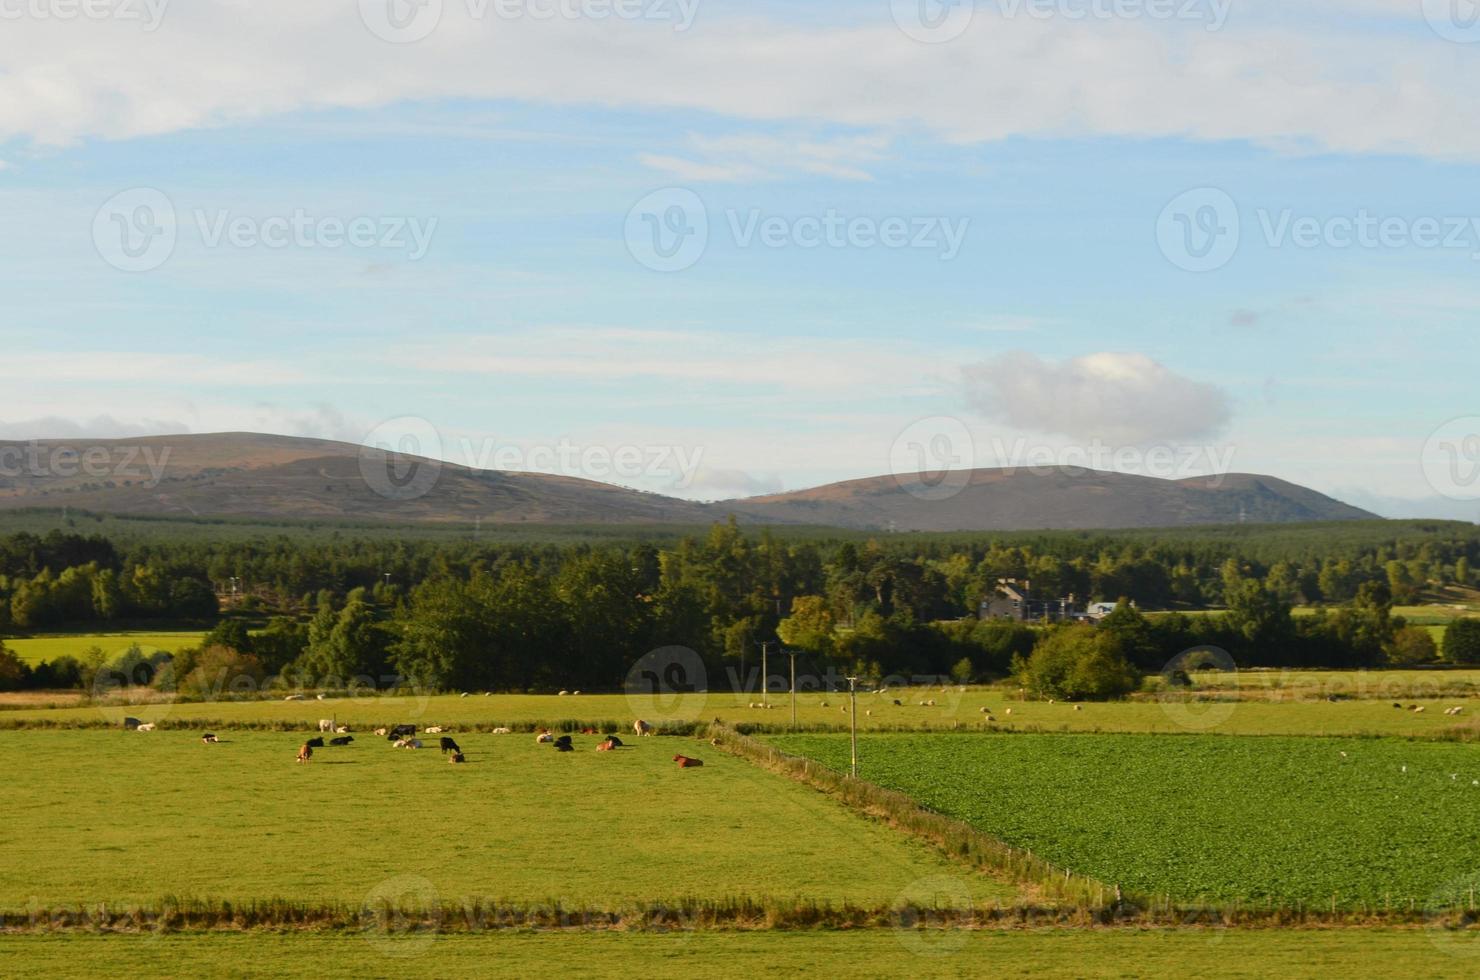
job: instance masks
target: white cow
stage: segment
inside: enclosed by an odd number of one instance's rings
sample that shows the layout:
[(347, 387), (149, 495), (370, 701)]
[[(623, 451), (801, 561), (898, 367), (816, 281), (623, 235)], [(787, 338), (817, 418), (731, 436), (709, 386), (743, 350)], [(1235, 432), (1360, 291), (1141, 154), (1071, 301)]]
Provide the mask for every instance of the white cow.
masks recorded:
[(318, 724), (318, 730), (322, 733), (333, 732), (335, 728), (335, 724), (333, 719), (319, 719)]
[(143, 732), (149, 732), (154, 731), (156, 727), (156, 723), (144, 723), (137, 726), (136, 731)]
[(652, 735), (653, 730), (651, 725), (641, 719), (637, 719), (634, 723), (633, 729), (635, 734), (639, 736), (648, 736)]

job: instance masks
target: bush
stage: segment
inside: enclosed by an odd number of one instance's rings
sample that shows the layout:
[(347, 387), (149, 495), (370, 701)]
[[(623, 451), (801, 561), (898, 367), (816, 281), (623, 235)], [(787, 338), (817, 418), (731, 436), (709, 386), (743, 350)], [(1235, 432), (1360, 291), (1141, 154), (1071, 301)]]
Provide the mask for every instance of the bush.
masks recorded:
[(1451, 623), (1446, 629), (1442, 646), (1443, 659), (1448, 663), (1459, 664), (1480, 664), (1480, 619), (1458, 619)]
[(1389, 657), (1391, 662), (1397, 664), (1425, 664), (1434, 662), (1437, 658), (1438, 649), (1430, 633), (1421, 627), (1405, 626), (1394, 634)]
[(1034, 696), (1066, 700), (1108, 700), (1123, 697), (1138, 687), (1140, 678), (1124, 652), (1124, 641), (1116, 634), (1086, 625), (1074, 625), (1053, 630), (1040, 641), (1026, 660), (1019, 660), (1017, 673), (1020, 682)]
[(27, 664), (20, 660), (18, 656), (6, 648), (3, 643), (0, 643), (0, 691), (14, 691), (23, 689), (30, 686), (31, 676), (31, 670)]

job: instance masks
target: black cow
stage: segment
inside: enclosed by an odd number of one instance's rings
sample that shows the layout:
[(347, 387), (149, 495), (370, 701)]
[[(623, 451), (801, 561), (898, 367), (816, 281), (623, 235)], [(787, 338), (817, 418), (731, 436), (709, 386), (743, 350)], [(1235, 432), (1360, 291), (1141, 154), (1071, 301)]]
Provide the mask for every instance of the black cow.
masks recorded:
[(557, 752), (570, 752), (574, 751), (572, 744), (568, 741), (564, 742), (559, 742), (557, 741), (554, 746)]
[(333, 746), (343, 746), (348, 744), (353, 741), (353, 736), (346, 735), (330, 739), (329, 744)]
[(306, 745), (311, 748), (321, 748), (325, 745), (323, 737), (315, 737), (310, 739), (306, 743)]
[(454, 753), (460, 754), (461, 750), (455, 740), (449, 737), (444, 736), (440, 738), (440, 746), (441, 750), (444, 754), (450, 751)]
[(388, 738), (393, 739), (400, 737), (412, 736), (416, 734), (416, 726), (411, 724), (395, 725), (389, 732)]
[(570, 735), (563, 735), (555, 739), (554, 744), (557, 749), (561, 751), (569, 750), (572, 746), (572, 739)]
[(618, 747), (622, 747), (624, 743), (620, 739), (619, 737), (614, 734), (606, 736), (606, 741), (610, 743), (613, 748)]

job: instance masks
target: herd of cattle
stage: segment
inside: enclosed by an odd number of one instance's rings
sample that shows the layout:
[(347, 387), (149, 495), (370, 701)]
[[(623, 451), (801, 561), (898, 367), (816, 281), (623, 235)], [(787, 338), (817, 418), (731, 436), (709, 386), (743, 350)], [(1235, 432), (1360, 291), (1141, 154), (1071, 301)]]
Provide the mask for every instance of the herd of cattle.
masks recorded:
[[(300, 763), (311, 762), (315, 749), (347, 746), (355, 741), (347, 726), (340, 725), (333, 719), (320, 719), (318, 725), (320, 735), (307, 739), (299, 748), (296, 761)], [(425, 746), (413, 724), (400, 724), (374, 729), (374, 734), (383, 737), (397, 748), (420, 749)], [(466, 763), (466, 757), (458, 743), (440, 725), (425, 728), (423, 734), (439, 735), (439, 748), (452, 764)], [(547, 728), (536, 734), (536, 743), (552, 745), (557, 752), (572, 752), (574, 748), (571, 734), (556, 736)], [(607, 734), (597, 746), (597, 751), (612, 751), (625, 745), (616, 734)], [(156, 726), (131, 717), (124, 721), (126, 729), (142, 732), (154, 731)], [(673, 757), (680, 769), (703, 766), (702, 760), (679, 754)], [(633, 723), (633, 733), (640, 737), (653, 735), (653, 727), (641, 718)], [(202, 743), (215, 743), (220, 740), (214, 732), (207, 732), (202, 735)], [(493, 730), (493, 734), (510, 734), (512, 729), (501, 727)], [(597, 735), (595, 728), (582, 729), (582, 734)], [(326, 743), (324, 734), (331, 734)]]

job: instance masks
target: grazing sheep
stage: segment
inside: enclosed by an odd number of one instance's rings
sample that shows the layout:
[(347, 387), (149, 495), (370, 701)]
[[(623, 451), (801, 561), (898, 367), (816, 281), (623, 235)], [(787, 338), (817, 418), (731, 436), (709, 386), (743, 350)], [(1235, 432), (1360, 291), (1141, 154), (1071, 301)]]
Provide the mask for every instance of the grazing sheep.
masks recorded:
[(1073, 710), (1077, 712), (1083, 710), (1083, 709), (1082, 705), (1075, 705)]
[(459, 694), (460, 699), (461, 698), (465, 698), (469, 696), (468, 692), (463, 692)]
[(216, 734), (207, 732), (202, 735), (202, 743), (217, 743), (219, 740)]
[(1414, 712), (1417, 713), (1421, 713), (1427, 710), (1425, 706), (1420, 705), (1415, 707)]
[(872, 713), (870, 708), (865, 712), (866, 716), (871, 716)]
[(984, 706), (979, 709), (980, 713), (986, 715), (990, 715), (991, 711), (989, 707)]
[(1010, 707), (1006, 709), (1005, 710), (1005, 715), (1010, 715), (1013, 713), (1013, 709)]
[(651, 736), (653, 731), (652, 726), (643, 720), (637, 719), (634, 723), (634, 733), (639, 736)]
[(926, 706), (934, 707), (937, 703), (935, 699), (930, 699), (925, 702)]
[(824, 700), (820, 702), (820, 706), (825, 708), (830, 706), (828, 701)]
[(316, 694), (316, 699), (320, 701), (326, 700), (326, 695), (322, 693)]
[(154, 731), (156, 727), (156, 723), (143, 723), (138, 725), (135, 730), (139, 732), (150, 732)]
[(306, 699), (303, 694), (291, 694), (284, 697), (284, 701), (301, 701)]
[(300, 747), (296, 761), (300, 763), (309, 763), (312, 757), (313, 749), (306, 743)]
[(558, 692), (558, 696), (569, 696), (569, 691), (563, 689)]
[(575, 690), (572, 695), (573, 696), (578, 696), (582, 693), (581, 692), (580, 690)]

